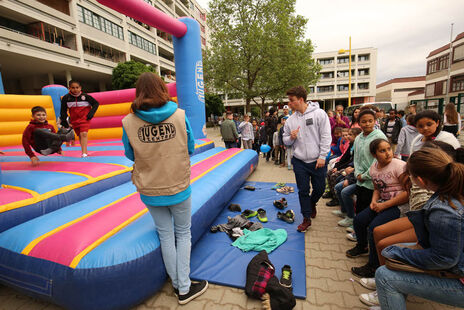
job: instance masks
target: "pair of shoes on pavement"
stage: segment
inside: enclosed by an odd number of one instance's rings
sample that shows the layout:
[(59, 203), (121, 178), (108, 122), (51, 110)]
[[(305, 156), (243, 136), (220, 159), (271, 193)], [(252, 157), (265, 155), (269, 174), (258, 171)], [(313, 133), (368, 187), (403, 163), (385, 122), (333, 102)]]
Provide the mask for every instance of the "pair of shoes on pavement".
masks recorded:
[(346, 251), (346, 256), (350, 258), (354, 258), (362, 256), (366, 256), (368, 255), (368, 251), (367, 247), (360, 246), (359, 244), (356, 244), (356, 246)]
[(268, 221), (267, 217), (266, 212), (264, 209), (260, 208), (256, 211), (247, 209), (242, 212), (242, 215), (246, 217), (246, 218), (250, 218), (256, 216), (257, 216), (258, 220), (262, 222), (266, 222)]
[(284, 198), (279, 199), (281, 200), (274, 200), (273, 205), (277, 208), (282, 210), (286, 207), (287, 207), (288, 204), (286, 199)]
[(350, 218), (346, 216), (345, 218), (341, 220), (337, 223), (339, 225), (337, 226), (345, 227), (349, 227), (353, 225), (353, 218)]
[(358, 277), (363, 278), (374, 278), (375, 281), (375, 275), (376, 267), (373, 266), (369, 263), (368, 263), (364, 265), (359, 267), (352, 267), (351, 270), (352, 274)]
[(338, 216), (342, 218), (345, 218), (346, 217), (346, 213), (344, 213), (340, 210), (336, 210), (332, 211), (332, 214)]
[(311, 225), (311, 218), (306, 218), (306, 216), (303, 220), (303, 222), (298, 226), (297, 231), (300, 232), (306, 232), (309, 228)]
[(288, 210), (284, 213), (279, 211), (278, 213), (277, 211), (277, 218), (282, 220), (290, 224), (294, 223), (295, 216), (294, 211), (290, 209), (291, 210)]
[(357, 242), (356, 232), (355, 234), (354, 230), (353, 229), (353, 231), (347, 234), (346, 237), (349, 241), (356, 242)]
[(174, 288), (174, 292), (175, 294), (178, 298), (178, 303), (182, 305), (186, 304), (197, 297), (201, 295), (207, 290), (208, 286), (208, 281), (204, 280), (201, 281), (196, 283), (192, 282), (188, 293), (186, 294), (180, 295), (178, 289)]
[(346, 228), (346, 232), (349, 233), (353, 233), (354, 232), (354, 228), (353, 225), (350, 225), (350, 226)]
[(332, 207), (340, 205), (340, 204), (337, 198), (333, 198), (333, 199), (326, 203), (326, 206)]

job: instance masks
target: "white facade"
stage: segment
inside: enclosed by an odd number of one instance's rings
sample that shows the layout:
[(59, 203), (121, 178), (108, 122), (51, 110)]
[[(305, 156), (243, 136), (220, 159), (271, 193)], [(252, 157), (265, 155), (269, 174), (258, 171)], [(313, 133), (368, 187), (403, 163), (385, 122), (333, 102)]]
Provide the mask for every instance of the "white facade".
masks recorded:
[[(413, 92), (422, 90), (423, 92), (425, 85), (425, 76), (420, 76), (418, 77), (414, 77), (396, 78), (385, 82), (378, 85), (376, 89), (376, 96), (375, 101), (379, 102), (382, 101), (390, 101), (395, 108), (395, 105), (398, 110), (403, 110), (408, 106), (409, 102), (408, 96)], [(422, 94), (414, 97), (414, 98), (422, 96), (422, 100), (424, 95)]]
[[(349, 71), (349, 55), (348, 51), (340, 55), (338, 51), (333, 51), (329, 52), (314, 53), (312, 57), (322, 66), (320, 78), (316, 85), (310, 85), (308, 99), (316, 101), (323, 101), (326, 109), (332, 108), (337, 104), (342, 104), (346, 106), (348, 99)], [(361, 48), (359, 49), (352, 49), (351, 76), (351, 103), (355, 104), (373, 101), (375, 95), (377, 60), (377, 48)]]
[[(153, 66), (167, 82), (175, 81), (174, 53), (171, 36), (154, 28), (143, 24), (110, 9), (93, 0), (2, 0), (0, 4), (0, 63), (2, 67), (2, 75), (6, 93), (29, 94), (37, 94), (44, 85), (55, 83), (65, 85), (71, 78), (81, 81), (86, 91), (103, 91), (111, 88), (111, 76), (113, 68), (120, 62), (136, 60)], [(206, 21), (206, 11), (194, 0), (143, 0), (174, 18), (189, 16), (200, 22), (202, 46), (205, 49), (207, 36)]]

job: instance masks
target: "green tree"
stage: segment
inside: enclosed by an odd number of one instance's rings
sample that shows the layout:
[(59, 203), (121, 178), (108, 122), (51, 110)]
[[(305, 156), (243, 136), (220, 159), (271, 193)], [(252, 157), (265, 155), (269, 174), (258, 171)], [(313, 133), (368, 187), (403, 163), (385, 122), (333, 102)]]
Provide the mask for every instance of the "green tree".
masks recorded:
[(285, 90), (293, 86), (300, 85), (306, 86), (316, 82), (320, 68), (312, 58), (313, 48), (310, 39), (304, 39), (307, 19), (295, 13), (295, 0), (212, 0), (209, 5), (210, 12), (208, 20), (211, 31), (211, 48), (207, 50), (205, 57), (205, 78), (209, 87), (229, 93), (239, 93), (246, 100), (246, 110), (250, 111), (250, 101), (260, 98), (260, 108), (264, 113), (264, 102), (269, 101), (276, 104), (285, 94)]
[(143, 63), (131, 60), (123, 63), (119, 63), (113, 70), (112, 77), (112, 88), (115, 90), (123, 89), (134, 88), (137, 80), (140, 75), (145, 72), (155, 72), (155, 70), (152, 66), (143, 64)]
[(214, 115), (221, 116), (225, 111), (224, 103), (219, 95), (208, 93), (205, 94), (205, 98), (206, 116), (208, 117), (212, 114)]

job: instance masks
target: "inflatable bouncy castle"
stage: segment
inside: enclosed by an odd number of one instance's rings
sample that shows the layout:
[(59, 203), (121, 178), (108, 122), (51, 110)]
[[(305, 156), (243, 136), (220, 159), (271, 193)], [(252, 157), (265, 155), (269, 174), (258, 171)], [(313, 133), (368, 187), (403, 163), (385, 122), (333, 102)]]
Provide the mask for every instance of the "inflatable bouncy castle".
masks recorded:
[[(21, 135), (30, 118), (30, 108), (38, 104), (46, 108), (49, 122), (54, 125), (59, 111), (59, 97), (67, 90), (55, 85), (44, 88), (42, 96), (0, 95), (0, 146), (5, 155), (0, 155), (0, 283), (12, 287), (29, 295), (49, 301), (69, 309), (126, 309), (139, 303), (159, 290), (166, 280), (166, 274), (162, 260), (159, 240), (152, 219), (130, 180), (132, 162), (125, 157), (121, 139), (121, 119), (126, 114), (135, 95), (134, 90), (113, 91), (91, 94), (102, 104), (91, 123), (88, 158), (80, 158), (80, 147), (63, 147), (63, 155), (40, 156), (40, 166), (32, 167), (21, 146)], [(141, 0), (99, 1), (118, 11), (173, 35), (177, 78), (177, 84), (169, 86), (171, 96), (178, 98), (179, 106), (185, 110), (194, 131), (196, 151), (191, 160), (192, 210), (192, 244), (196, 242), (255, 168), (258, 161), (256, 152), (250, 150), (213, 148), (213, 142), (205, 138), (204, 94), (199, 31), (196, 21), (186, 18), (172, 19)]]

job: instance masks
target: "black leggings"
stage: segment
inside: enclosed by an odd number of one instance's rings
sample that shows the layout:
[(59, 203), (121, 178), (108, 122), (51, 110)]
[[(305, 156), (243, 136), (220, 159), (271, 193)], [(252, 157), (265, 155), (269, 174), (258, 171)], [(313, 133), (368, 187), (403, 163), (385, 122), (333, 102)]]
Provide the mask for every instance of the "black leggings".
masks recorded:
[(365, 209), (370, 207), (370, 206), (372, 199), (373, 194), (373, 190), (367, 188), (362, 186), (356, 185), (356, 193), (355, 191), (356, 197), (356, 202), (355, 213), (358, 214)]
[(34, 129), (33, 134), (34, 145), (33, 147), (36, 152), (40, 153), (40, 151), (50, 148), (52, 150), (52, 154), (58, 152), (63, 142), (59, 135), (50, 131), (50, 130), (44, 128)]

